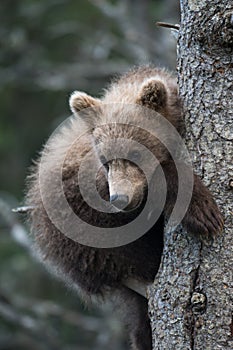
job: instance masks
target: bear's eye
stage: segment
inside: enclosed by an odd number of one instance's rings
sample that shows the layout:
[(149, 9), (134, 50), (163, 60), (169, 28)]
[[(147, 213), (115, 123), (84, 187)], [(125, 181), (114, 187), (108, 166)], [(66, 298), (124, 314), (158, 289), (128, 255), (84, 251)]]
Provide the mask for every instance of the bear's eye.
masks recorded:
[(128, 157), (129, 160), (133, 162), (135, 161), (135, 162), (140, 160), (141, 158), (141, 154), (138, 150), (134, 150), (134, 151), (129, 152)]
[(100, 156), (100, 160), (103, 165), (107, 162), (106, 158), (102, 155)]
[(103, 165), (106, 169), (107, 171), (109, 167), (108, 165), (107, 158), (106, 160), (105, 156), (101, 155), (103, 156), (100, 156), (100, 160)]

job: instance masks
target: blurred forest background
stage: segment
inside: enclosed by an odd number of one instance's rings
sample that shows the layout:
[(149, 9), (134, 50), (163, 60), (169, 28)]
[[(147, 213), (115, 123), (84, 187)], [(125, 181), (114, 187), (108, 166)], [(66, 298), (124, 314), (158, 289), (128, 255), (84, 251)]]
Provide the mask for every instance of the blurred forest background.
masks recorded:
[(96, 96), (100, 95), (104, 88), (111, 78), (125, 71), (134, 65), (151, 62), (174, 70), (176, 65), (176, 44), (168, 29), (156, 28), (155, 21), (166, 21), (172, 23), (179, 23), (179, 0), (123, 0), (119, 1), (95, 0), (1, 0), (0, 5), (0, 195), (0, 350), (67, 350), (104, 349), (121, 350), (126, 349), (124, 331), (109, 307), (105, 306), (103, 310), (85, 309), (74, 292), (67, 290), (63, 284), (52, 277), (33, 257), (30, 251), (30, 237), (22, 217), (12, 213), (10, 209), (23, 203), (25, 180), (27, 170), (43, 144), (58, 124), (70, 115), (67, 101), (70, 93), (75, 89), (83, 90)]

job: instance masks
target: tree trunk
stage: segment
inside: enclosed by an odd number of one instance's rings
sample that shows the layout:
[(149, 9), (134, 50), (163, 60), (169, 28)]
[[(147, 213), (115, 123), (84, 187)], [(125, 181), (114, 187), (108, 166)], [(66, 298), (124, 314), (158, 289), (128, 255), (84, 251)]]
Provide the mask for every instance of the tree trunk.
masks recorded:
[(181, 229), (175, 232), (165, 232), (165, 246), (160, 270), (153, 286), (149, 291), (149, 306), (152, 324), (154, 349), (177, 349), (205, 349), (233, 349), (233, 321), (232, 317), (233, 307), (233, 239), (232, 230), (233, 154), (233, 85), (233, 1), (225, 0), (200, 1), (192, 0), (181, 0), (181, 24), (178, 45), (178, 73), (180, 92), (183, 99), (187, 131), (186, 140), (193, 162), (194, 169), (202, 178), (213, 194), (225, 218), (224, 233), (214, 240), (202, 240), (189, 235)]

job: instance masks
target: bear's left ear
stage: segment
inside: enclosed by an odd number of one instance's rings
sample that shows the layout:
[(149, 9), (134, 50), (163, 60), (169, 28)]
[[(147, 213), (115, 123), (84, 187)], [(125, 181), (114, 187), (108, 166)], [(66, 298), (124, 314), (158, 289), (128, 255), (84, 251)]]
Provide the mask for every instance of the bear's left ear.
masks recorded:
[(158, 111), (166, 107), (167, 103), (167, 91), (165, 86), (163, 82), (162, 81), (151, 78), (146, 81), (143, 85), (136, 101), (136, 103), (151, 109)]
[(94, 98), (83, 92), (78, 91), (74, 91), (71, 95), (69, 101), (70, 108), (73, 113), (76, 114), (82, 110), (88, 108), (92, 108), (99, 107), (101, 103), (102, 102), (98, 99)]

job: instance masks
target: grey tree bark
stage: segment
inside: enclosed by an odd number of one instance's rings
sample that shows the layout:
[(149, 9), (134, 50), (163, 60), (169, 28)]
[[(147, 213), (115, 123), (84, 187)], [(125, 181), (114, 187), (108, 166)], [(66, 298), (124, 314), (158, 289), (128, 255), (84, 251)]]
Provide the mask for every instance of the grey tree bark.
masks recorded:
[(233, 162), (233, 31), (233, 2), (228, 0), (181, 0), (181, 24), (178, 43), (178, 75), (180, 91), (184, 104), (185, 118), (187, 130), (186, 139), (189, 150), (192, 157), (194, 170), (200, 175), (213, 194), (225, 218), (224, 233), (213, 240), (201, 239), (189, 235), (181, 229), (175, 232), (166, 232), (165, 239), (165, 246), (160, 270), (153, 286), (149, 291), (149, 309), (152, 323), (154, 350), (174, 349), (178, 350), (195, 349), (203, 350), (222, 349), (228, 350), (233, 349), (233, 237), (232, 232)]

